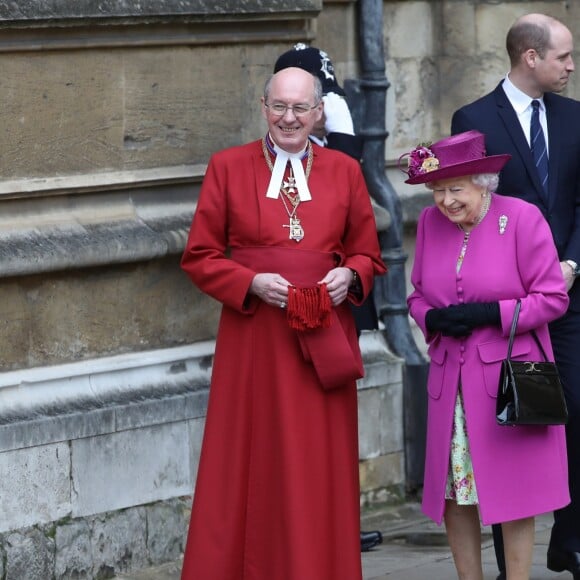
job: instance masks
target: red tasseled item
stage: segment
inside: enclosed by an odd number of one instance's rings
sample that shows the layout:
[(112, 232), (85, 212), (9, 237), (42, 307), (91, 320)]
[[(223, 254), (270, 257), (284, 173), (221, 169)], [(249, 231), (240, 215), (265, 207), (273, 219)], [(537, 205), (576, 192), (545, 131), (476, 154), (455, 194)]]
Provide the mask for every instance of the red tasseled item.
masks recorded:
[(291, 328), (302, 331), (312, 329), (321, 328), (328, 328), (330, 325), (330, 316), (332, 304), (325, 284), (320, 284), (313, 287), (299, 288), (292, 286), (289, 287), (287, 311), (287, 319)]

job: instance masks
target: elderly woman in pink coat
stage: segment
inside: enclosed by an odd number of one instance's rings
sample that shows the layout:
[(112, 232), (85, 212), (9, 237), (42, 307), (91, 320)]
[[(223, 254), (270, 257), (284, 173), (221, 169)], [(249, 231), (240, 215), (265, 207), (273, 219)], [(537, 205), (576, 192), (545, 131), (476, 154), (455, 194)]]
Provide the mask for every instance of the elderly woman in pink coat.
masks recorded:
[(443, 519), (459, 579), (482, 580), (480, 518), (484, 525), (501, 523), (504, 537), (508, 580), (529, 579), (534, 541), (534, 515), (559, 509), (569, 503), (564, 426), (498, 426), (495, 409), (501, 360), (506, 357), (509, 332), (517, 299), (522, 303), (512, 358), (541, 361), (541, 355), (530, 333), (534, 328), (548, 356), (553, 357), (547, 324), (565, 313), (569, 299), (549, 227), (537, 207), (521, 200), (493, 193), (501, 169), (510, 155), (485, 156), (484, 135), (474, 130), (414, 149), (409, 155), (408, 184), (424, 183), (433, 192), (434, 206), (424, 209), (418, 223), (415, 258), (411, 279), (414, 289), (407, 300), (411, 313), (427, 339), (429, 357), (427, 442), (422, 511), (440, 525)]

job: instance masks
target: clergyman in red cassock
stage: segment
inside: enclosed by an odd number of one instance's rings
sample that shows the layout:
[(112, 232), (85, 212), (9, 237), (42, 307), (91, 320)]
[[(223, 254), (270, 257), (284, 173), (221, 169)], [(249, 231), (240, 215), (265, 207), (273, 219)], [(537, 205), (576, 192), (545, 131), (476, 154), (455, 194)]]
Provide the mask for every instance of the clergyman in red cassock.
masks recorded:
[(361, 580), (357, 405), (356, 379), (364, 374), (355, 326), (347, 301), (360, 305), (372, 287), (374, 276), (384, 273), (370, 200), (358, 162), (340, 152), (319, 147), (307, 139), (323, 112), (321, 81), (300, 68), (287, 68), (274, 75), (266, 84), (261, 107), (269, 129), (264, 139), (213, 154), (207, 169), (181, 265), (196, 286), (223, 304), (217, 336), (207, 416), (181, 580)]

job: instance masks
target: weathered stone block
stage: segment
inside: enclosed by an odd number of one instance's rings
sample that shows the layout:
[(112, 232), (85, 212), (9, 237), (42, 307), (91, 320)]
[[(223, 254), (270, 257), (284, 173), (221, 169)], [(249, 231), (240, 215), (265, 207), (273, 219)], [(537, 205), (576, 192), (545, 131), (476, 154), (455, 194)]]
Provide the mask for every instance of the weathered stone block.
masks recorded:
[[(445, 80), (441, 85), (441, 115), (445, 122), (441, 127), (441, 135), (449, 135), (452, 115), (455, 110), (494, 89), (495, 87), (505, 75), (507, 65), (504, 52), (487, 55), (483, 62), (479, 56), (461, 58), (460, 62), (455, 58), (442, 57), (439, 61), (439, 67), (440, 73)], [(456, 91), (458, 86), (462, 87), (462, 91)], [(432, 139), (436, 140), (441, 137)]]
[(2, 280), (0, 287), (3, 299), (0, 303), (0, 317), (4, 322), (6, 331), (0, 341), (4, 370), (63, 363), (101, 356), (172, 346), (208, 339), (214, 335), (219, 313), (215, 302), (203, 297), (180, 269), (177, 255), (164, 260), (108, 269), (106, 274), (102, 271), (77, 271), (64, 275), (9, 279)]
[(2, 509), (0, 520), (0, 532), (23, 528), (32, 525), (57, 520), (70, 514), (70, 450), (66, 443), (28, 448), (0, 453), (0, 490)]
[[(124, 406), (123, 410), (117, 413), (118, 417), (116, 428), (117, 431), (121, 431), (137, 429), (154, 425), (166, 424), (174, 422), (183, 421), (190, 416), (188, 413), (191, 409), (191, 405), (186, 405), (186, 401), (191, 397), (181, 396), (171, 397), (160, 400), (145, 401), (138, 404), (132, 404)], [(207, 398), (207, 391), (204, 391), (197, 400), (201, 399), (204, 394)]]
[(478, 47), (474, 41), (476, 34), (475, 4), (469, 2), (442, 2), (441, 11), (442, 37), (444, 44), (444, 51), (445, 55), (455, 57), (459, 59), (464, 59), (468, 56), (472, 56), (478, 52)]
[(404, 463), (403, 452), (385, 455), (361, 461), (359, 465), (359, 469), (361, 488), (362, 493), (371, 490), (375, 490), (404, 484), (405, 479), (404, 474)]
[(377, 457), (395, 452), (403, 453), (403, 424), (402, 391), (401, 384), (380, 389), (371, 389), (359, 392), (359, 453), (361, 460)]
[[(29, 415), (22, 421), (6, 422), (0, 426), (0, 451), (11, 450), (66, 441), (73, 439), (99, 435), (114, 430), (115, 413), (113, 409), (101, 409), (88, 412), (71, 413), (65, 416), (48, 416), (33, 418)], [(5, 399), (3, 390), (0, 394), (0, 403)]]
[(74, 517), (84, 516), (189, 494), (192, 488), (188, 431), (186, 422), (181, 422), (110, 434), (98, 438), (72, 441), (72, 479), (74, 483), (74, 491), (72, 499), (72, 512)]
[(356, 2), (337, 4), (327, 3), (317, 19), (317, 37), (311, 44), (327, 52), (331, 59), (340, 85), (344, 87), (344, 80), (355, 76), (357, 71), (356, 61), (353, 57), (357, 51), (357, 30), (351, 25), (356, 19)]
[(149, 561), (154, 565), (177, 559), (184, 551), (189, 521), (189, 514), (182, 502), (169, 502), (164, 504), (157, 504), (147, 508), (147, 546)]
[[(435, 105), (439, 98), (439, 79), (436, 61), (432, 58), (427, 57), (423, 59), (397, 59), (389, 61), (388, 66), (390, 80), (392, 84), (388, 94), (387, 124), (391, 135), (387, 143), (387, 155), (392, 158), (398, 159), (401, 154), (407, 152), (419, 142), (437, 140), (438, 133), (437, 122), (437, 116)], [(401, 192), (409, 191), (409, 185), (404, 185)]]
[(54, 559), (54, 541), (49, 538), (38, 529), (30, 529), (25, 532), (8, 534), (5, 539), (6, 561), (6, 580), (31, 580), (48, 579), (53, 577)]
[(91, 532), (89, 524), (86, 520), (76, 520), (67, 524), (57, 525), (55, 537), (55, 574), (56, 578), (66, 580), (64, 579), (78, 580), (85, 579), (89, 580), (93, 578), (93, 558), (91, 542)]
[(382, 388), (397, 385), (399, 389), (402, 388), (402, 372), (403, 360), (392, 356), (385, 355), (385, 359), (381, 362), (373, 362), (365, 361), (365, 377), (361, 380), (359, 388)]
[[(358, 382), (359, 449), (361, 481), (361, 501), (367, 502), (369, 495), (374, 497), (376, 491), (393, 486), (404, 485), (404, 473), (401, 468), (404, 464), (403, 425), (403, 409), (402, 404), (403, 392), (402, 373), (404, 361), (392, 354), (381, 331), (366, 331), (361, 334), (360, 341), (365, 367), (365, 377)], [(381, 472), (373, 477), (368, 476), (385, 464), (389, 465), (397, 463), (397, 468), (388, 474)], [(384, 476), (383, 480), (378, 479)]]
[(145, 508), (138, 508), (118, 512), (101, 517), (96, 517), (93, 522), (92, 543), (92, 553), (94, 565), (94, 578), (98, 580), (106, 578), (112, 578), (117, 573), (145, 567), (148, 563), (145, 531), (146, 527), (146, 513)]
[(192, 420), (190, 420), (188, 425), (189, 437), (190, 461), (190, 475), (192, 484), (192, 488), (189, 493), (193, 494), (194, 485), (197, 477), (197, 473), (201, 451), (203, 436), (205, 425), (205, 415), (204, 417)]
[(389, 2), (385, 3), (383, 14), (384, 33), (383, 38), (386, 59), (401, 58), (421, 58), (433, 55), (436, 50), (433, 12), (437, 7), (436, 3), (425, 1), (413, 1), (411, 2)]

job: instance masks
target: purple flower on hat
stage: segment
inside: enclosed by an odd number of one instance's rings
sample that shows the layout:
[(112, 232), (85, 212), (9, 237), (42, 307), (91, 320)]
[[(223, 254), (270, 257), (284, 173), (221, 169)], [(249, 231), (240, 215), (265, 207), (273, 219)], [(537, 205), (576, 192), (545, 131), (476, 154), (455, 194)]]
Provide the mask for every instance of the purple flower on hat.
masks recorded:
[(430, 143), (425, 144), (420, 144), (414, 149), (412, 151), (401, 156), (399, 160), (399, 166), (402, 158), (408, 156), (408, 171), (403, 170), (411, 178), (417, 175), (427, 173), (439, 169), (440, 163), (439, 161), (433, 152), (429, 147)]

